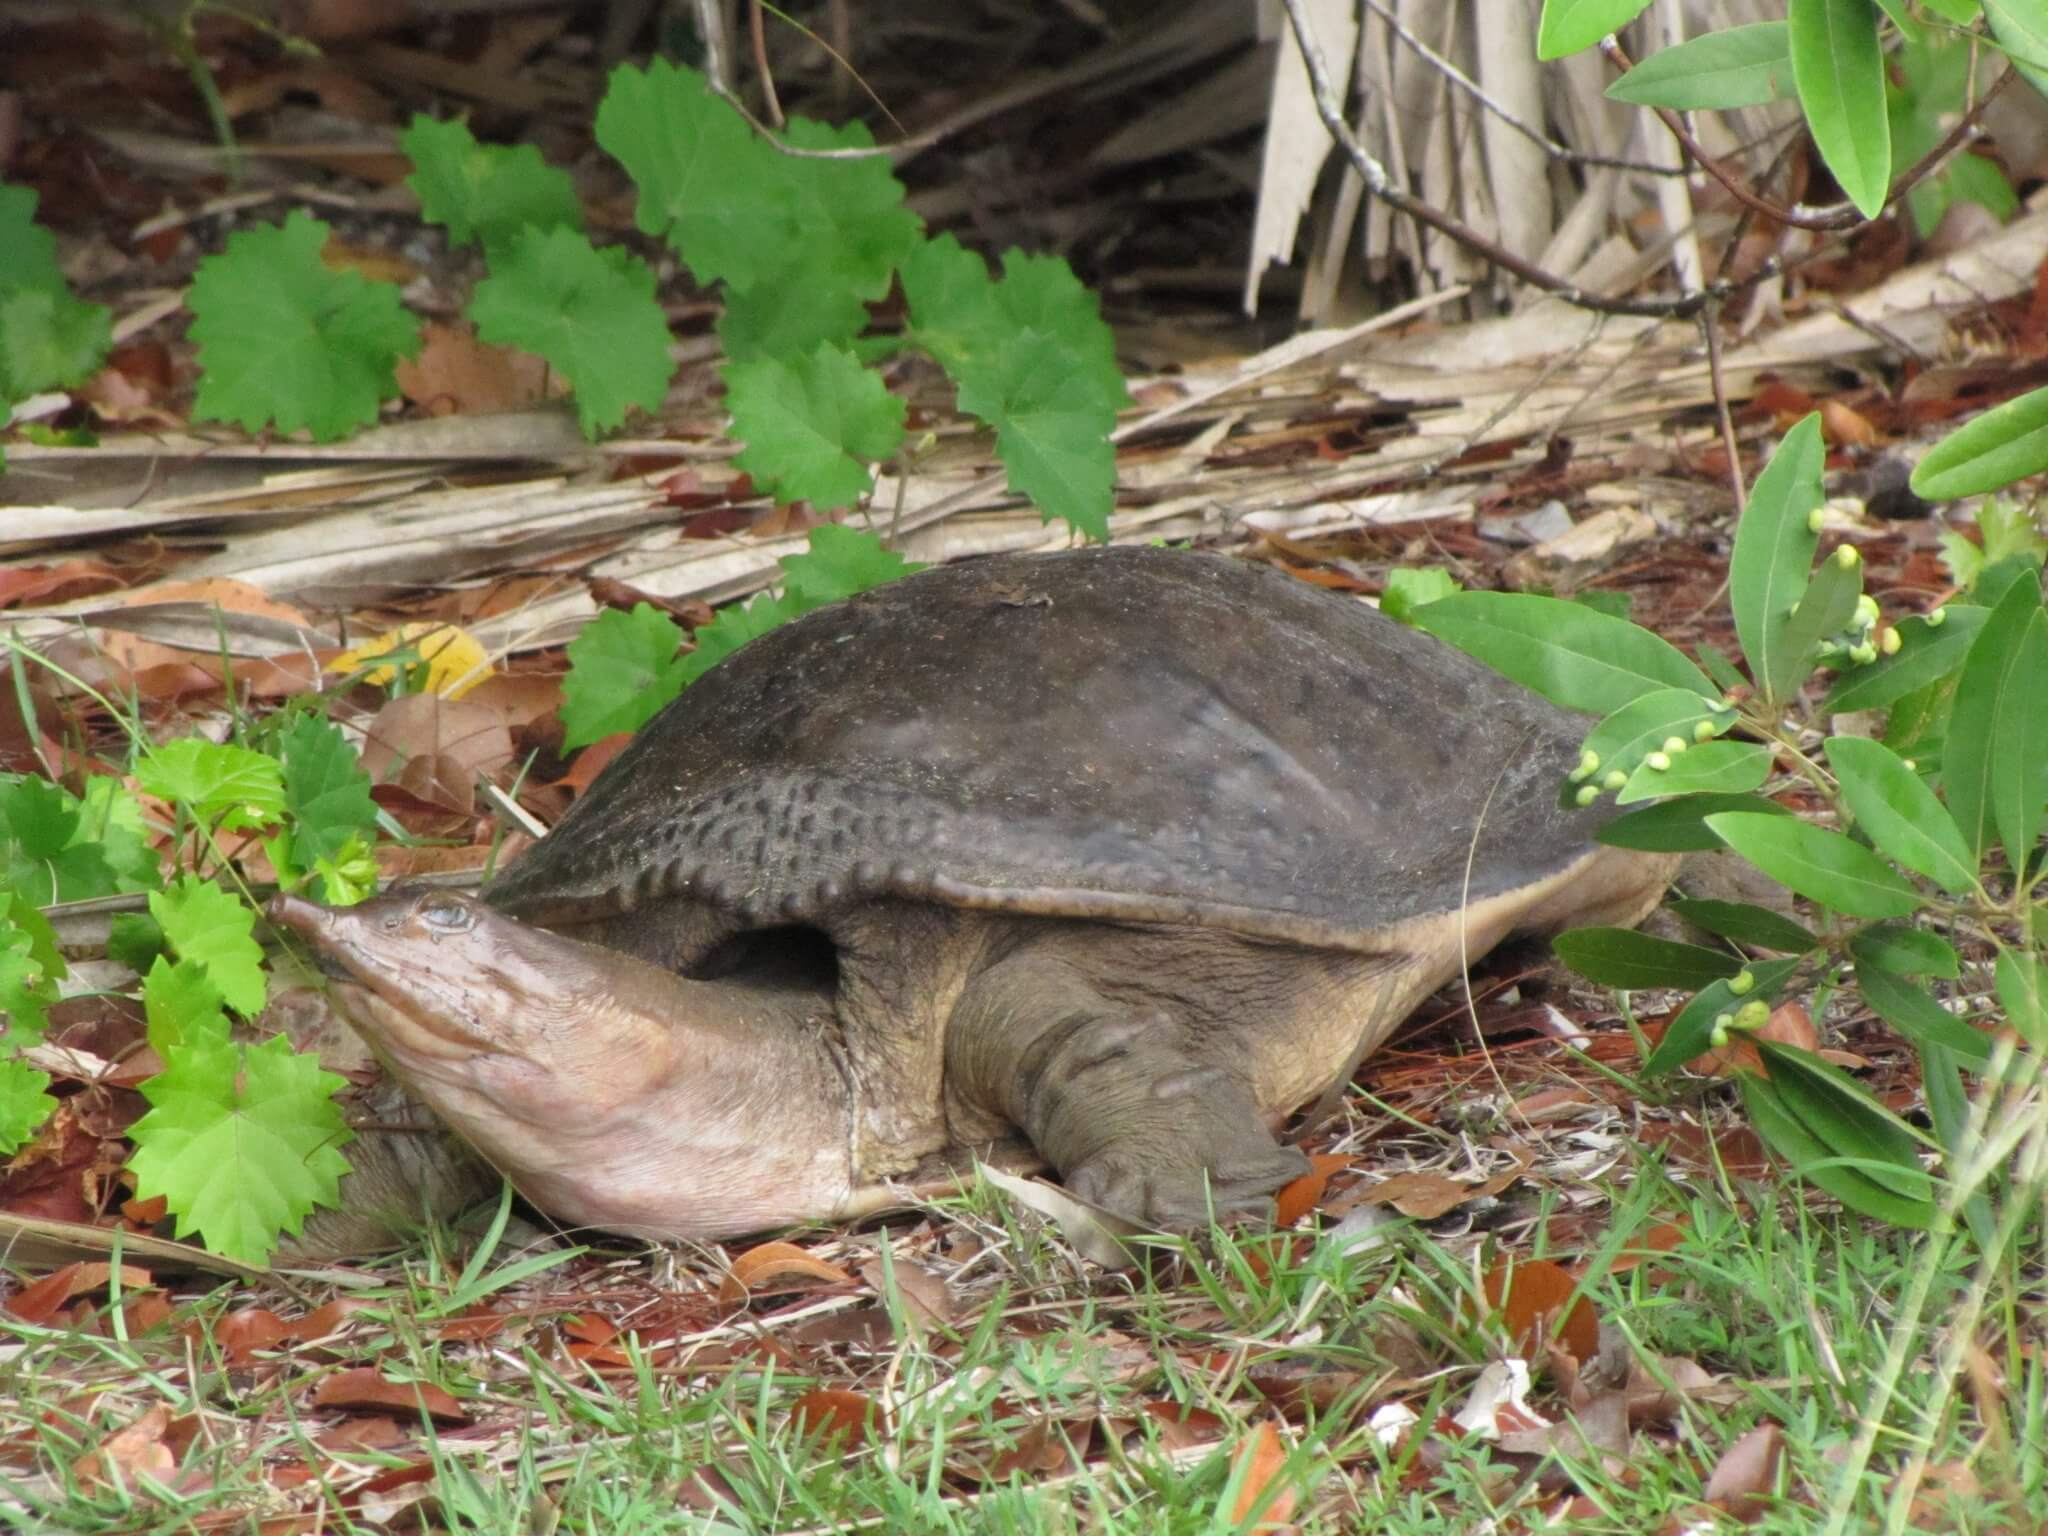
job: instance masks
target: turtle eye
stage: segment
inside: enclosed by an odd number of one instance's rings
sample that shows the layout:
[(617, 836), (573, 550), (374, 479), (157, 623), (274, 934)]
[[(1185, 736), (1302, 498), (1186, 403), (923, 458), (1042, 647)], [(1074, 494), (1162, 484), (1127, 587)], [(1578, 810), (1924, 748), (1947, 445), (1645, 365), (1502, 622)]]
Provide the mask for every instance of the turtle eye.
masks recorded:
[(416, 909), (419, 916), (429, 927), (439, 932), (454, 933), (466, 931), (473, 926), (474, 916), (468, 904), (451, 895), (432, 895), (422, 899)]

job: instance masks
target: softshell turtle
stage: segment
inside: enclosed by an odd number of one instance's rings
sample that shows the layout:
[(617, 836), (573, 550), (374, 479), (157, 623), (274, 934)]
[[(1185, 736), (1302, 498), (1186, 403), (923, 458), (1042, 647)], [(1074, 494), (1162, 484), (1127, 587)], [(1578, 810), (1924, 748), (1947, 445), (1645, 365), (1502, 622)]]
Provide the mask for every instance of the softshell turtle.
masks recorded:
[(1274, 1128), (1389, 1032), (1414, 1005), (1511, 932), (1637, 919), (1657, 902), (1673, 861), (1593, 844), (1599, 814), (1557, 806), (1588, 723), (1368, 607), (1243, 560), (1149, 548), (984, 558), (925, 571), (790, 622), (722, 661), (669, 706), (482, 898), (400, 891), (344, 911), (284, 898), (272, 910), (343, 977), (341, 1005), (393, 1072), (543, 1210), (560, 1219), (648, 1235), (714, 1237), (873, 1209), (895, 1175), (1019, 1131), (1084, 1198), (1145, 1223), (1180, 1228), (1264, 1199), (1307, 1167)]

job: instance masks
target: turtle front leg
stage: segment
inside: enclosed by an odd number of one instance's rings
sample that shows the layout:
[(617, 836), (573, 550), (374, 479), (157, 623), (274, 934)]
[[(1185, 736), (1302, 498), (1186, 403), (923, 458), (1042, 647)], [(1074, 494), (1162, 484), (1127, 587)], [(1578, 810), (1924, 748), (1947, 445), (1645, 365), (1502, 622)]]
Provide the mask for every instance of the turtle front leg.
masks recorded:
[(1059, 960), (1028, 953), (1003, 961), (976, 979), (956, 1007), (948, 1037), (949, 1078), (955, 1093), (1000, 1115), (1025, 1132), (1075, 1195), (1128, 1219), (1162, 1230), (1188, 1230), (1236, 1210), (1268, 1211), (1273, 1193), (1310, 1169), (1304, 1154), (1274, 1138), (1241, 1070), (1204, 1052), (1189, 1030), (1167, 1010), (1115, 1004)]

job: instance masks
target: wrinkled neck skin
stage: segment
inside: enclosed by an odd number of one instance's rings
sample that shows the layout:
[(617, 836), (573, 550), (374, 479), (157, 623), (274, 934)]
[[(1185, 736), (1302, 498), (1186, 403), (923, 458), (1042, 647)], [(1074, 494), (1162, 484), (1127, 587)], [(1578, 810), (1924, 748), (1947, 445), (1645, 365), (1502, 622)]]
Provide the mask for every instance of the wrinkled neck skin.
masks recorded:
[(337, 1004), (392, 1072), (542, 1210), (561, 1221), (658, 1238), (717, 1238), (841, 1214), (849, 1205), (852, 1183), (850, 1088), (829, 1041), (829, 1007), (816, 994), (690, 981), (638, 960), (518, 923), (467, 897), (400, 892), (351, 909), (326, 909), (288, 897), (273, 904), (272, 918), (306, 937), (334, 973)]

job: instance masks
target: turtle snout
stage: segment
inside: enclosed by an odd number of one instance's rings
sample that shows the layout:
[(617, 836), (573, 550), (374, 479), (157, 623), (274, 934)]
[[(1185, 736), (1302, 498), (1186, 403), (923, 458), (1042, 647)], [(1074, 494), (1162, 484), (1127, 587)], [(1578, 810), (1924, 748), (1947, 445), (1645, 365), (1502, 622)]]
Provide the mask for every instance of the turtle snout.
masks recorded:
[(274, 926), (291, 932), (306, 942), (317, 968), (327, 976), (346, 979), (351, 973), (333, 947), (334, 910), (299, 897), (281, 894), (272, 898), (264, 908), (265, 916)]

